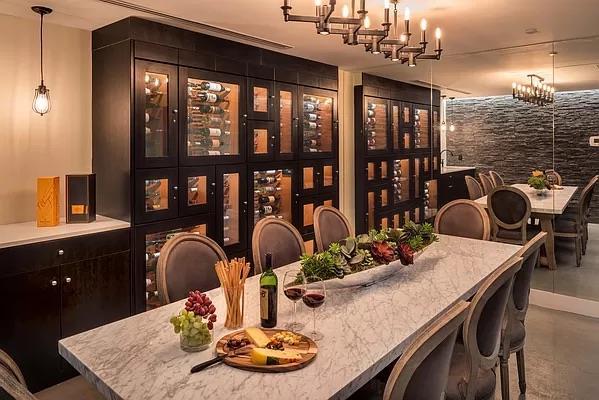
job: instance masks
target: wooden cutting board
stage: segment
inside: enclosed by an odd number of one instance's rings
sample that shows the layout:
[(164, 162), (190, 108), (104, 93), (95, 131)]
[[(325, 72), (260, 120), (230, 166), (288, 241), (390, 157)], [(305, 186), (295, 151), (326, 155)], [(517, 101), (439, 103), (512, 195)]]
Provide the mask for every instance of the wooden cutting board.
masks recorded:
[[(318, 350), (316, 343), (309, 337), (293, 332), (301, 338), (300, 342), (294, 345), (284, 344), (285, 349), (295, 350), (302, 355), (302, 359), (296, 362), (280, 365), (257, 365), (252, 363), (250, 357), (250, 349), (253, 345), (248, 346), (248, 351), (243, 350), (239, 355), (226, 356), (223, 362), (228, 365), (237, 368), (251, 371), (276, 373), (297, 370), (305, 367), (315, 358)], [(216, 345), (216, 350), (218, 355), (228, 354), (230, 350), (226, 345), (228, 339), (241, 339), (246, 337), (244, 329), (231, 333), (219, 339)], [(262, 330), (269, 338), (278, 333), (288, 331), (281, 329), (270, 329), (262, 328)]]

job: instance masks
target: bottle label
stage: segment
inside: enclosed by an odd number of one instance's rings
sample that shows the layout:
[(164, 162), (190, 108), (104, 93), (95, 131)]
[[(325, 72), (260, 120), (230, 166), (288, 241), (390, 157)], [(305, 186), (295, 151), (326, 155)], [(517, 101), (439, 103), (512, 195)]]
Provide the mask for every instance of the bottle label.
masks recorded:
[(209, 135), (213, 137), (220, 137), (221, 135), (221, 129), (217, 128), (209, 128)]
[(209, 82), (208, 85), (208, 90), (215, 91), (219, 92), (223, 90), (223, 88), (221, 84), (219, 83)]
[(214, 103), (218, 101), (218, 97), (216, 94), (212, 93), (205, 93), (205, 97), (206, 99), (205, 101), (210, 103)]
[(269, 318), (268, 306), (269, 302), (268, 300), (269, 292), (267, 288), (261, 288), (260, 291), (260, 313), (261, 319), (266, 320)]

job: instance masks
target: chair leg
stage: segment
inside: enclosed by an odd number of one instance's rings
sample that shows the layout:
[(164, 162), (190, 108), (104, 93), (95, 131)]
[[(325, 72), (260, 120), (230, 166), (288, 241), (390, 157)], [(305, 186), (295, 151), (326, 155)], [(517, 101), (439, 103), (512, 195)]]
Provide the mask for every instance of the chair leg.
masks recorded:
[(517, 360), (518, 377), (519, 383), (520, 393), (525, 395), (526, 391), (526, 387), (525, 366), (525, 362), (523, 349), (520, 349), (520, 350), (516, 352)]
[(501, 388), (502, 400), (509, 400), (510, 395), (509, 392), (509, 363), (508, 365), (509, 357), (500, 357), (500, 366)]
[(582, 235), (583, 233), (582, 242), (582, 255), (585, 255), (586, 253), (587, 244), (588, 238), (588, 225), (585, 224), (583, 227)]
[(576, 244), (575, 243), (576, 253), (576, 266), (579, 267), (581, 266), (582, 250), (582, 240), (581, 235), (577, 235), (576, 240), (575, 238)]

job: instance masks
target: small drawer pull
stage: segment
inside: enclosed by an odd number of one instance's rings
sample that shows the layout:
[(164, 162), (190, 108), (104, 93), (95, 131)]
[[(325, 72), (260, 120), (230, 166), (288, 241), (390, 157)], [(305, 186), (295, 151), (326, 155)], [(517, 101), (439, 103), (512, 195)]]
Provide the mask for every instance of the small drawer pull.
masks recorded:
[(50, 281), (51, 285), (52, 286), (54, 287), (58, 285), (58, 281), (54, 279)]
[(71, 278), (67, 276), (66, 278), (65, 276), (65, 281), (66, 283), (70, 283), (72, 279)]
[(57, 252), (58, 256), (60, 256), (64, 255), (64, 251), (63, 249), (59, 249)]

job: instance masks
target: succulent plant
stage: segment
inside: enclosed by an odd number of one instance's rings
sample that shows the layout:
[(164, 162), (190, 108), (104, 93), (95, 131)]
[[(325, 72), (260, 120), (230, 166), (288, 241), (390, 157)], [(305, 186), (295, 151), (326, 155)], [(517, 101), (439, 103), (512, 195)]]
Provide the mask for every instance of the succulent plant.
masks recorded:
[(375, 261), (382, 263), (389, 263), (395, 259), (395, 251), (393, 247), (389, 243), (385, 241), (374, 241), (371, 246), (371, 252), (373, 257)]
[(400, 243), (396, 249), (398, 256), (400, 260), (403, 265), (408, 265), (413, 264), (414, 260), (414, 251), (413, 249), (409, 244), (405, 243)]

